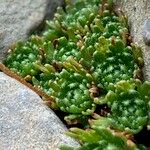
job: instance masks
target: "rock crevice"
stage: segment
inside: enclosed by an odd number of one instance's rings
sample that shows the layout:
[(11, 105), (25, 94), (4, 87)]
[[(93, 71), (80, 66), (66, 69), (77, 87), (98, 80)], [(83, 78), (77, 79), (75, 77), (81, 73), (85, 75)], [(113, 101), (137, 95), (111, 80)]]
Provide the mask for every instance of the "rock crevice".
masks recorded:
[(143, 51), (143, 55), (145, 63), (145, 71), (144, 69), (145, 78), (146, 80), (150, 80), (150, 47), (145, 44), (143, 38), (143, 27), (145, 20), (147, 20), (150, 16), (150, 1), (146, 0), (135, 0), (137, 1), (129, 0), (117, 0), (117, 6), (119, 6), (122, 11), (127, 15), (130, 27), (130, 31), (133, 38), (133, 41), (137, 43), (141, 47)]
[(19, 40), (26, 40), (30, 33), (31, 33), (43, 23), (43, 20), (49, 16), (50, 19), (53, 15), (57, 7), (57, 6), (62, 5), (63, 1), (64, 0), (28, 0), (21, 2), (23, 1), (17, 0), (1, 0), (0, 7), (0, 61), (4, 58), (8, 49), (11, 45), (15, 43)]

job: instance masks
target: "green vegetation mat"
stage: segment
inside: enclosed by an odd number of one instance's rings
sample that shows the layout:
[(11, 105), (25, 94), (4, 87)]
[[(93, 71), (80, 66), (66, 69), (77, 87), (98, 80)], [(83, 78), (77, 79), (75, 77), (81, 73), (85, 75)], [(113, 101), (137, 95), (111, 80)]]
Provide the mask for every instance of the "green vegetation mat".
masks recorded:
[(61, 150), (137, 150), (148, 149), (140, 144), (135, 144), (134, 135), (142, 131), (143, 128), (149, 124), (150, 90), (150, 82), (144, 80), (142, 70), (144, 63), (141, 50), (138, 46), (132, 43), (128, 28), (128, 25), (126, 17), (122, 12), (114, 12), (113, 3), (111, 0), (79, 0), (74, 4), (67, 0), (67, 6), (64, 8), (58, 8), (53, 20), (47, 21), (47, 28), (41, 36), (34, 35), (26, 42), (18, 42), (11, 50), (11, 52), (4, 61), (4, 64), (14, 72), (18, 74), (28, 82), (35, 86), (54, 99), (53, 109), (59, 109), (67, 115), (63, 118), (67, 123), (76, 126), (75, 124), (82, 124), (83, 128), (71, 128), (67, 134), (81, 141), (82, 146), (79, 148), (73, 148), (65, 146), (61, 146)]

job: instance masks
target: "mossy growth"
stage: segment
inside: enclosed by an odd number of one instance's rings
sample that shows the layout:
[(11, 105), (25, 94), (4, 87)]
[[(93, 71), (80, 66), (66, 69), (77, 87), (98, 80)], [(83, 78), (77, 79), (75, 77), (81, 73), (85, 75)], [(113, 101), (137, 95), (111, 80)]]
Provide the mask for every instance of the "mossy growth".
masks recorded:
[[(132, 43), (128, 28), (126, 16), (121, 12), (116, 13), (113, 7), (113, 0), (78, 0), (74, 3), (69, 2), (68, 0), (65, 8), (58, 7), (53, 20), (47, 21), (47, 28), (41, 36), (33, 35), (28, 41), (17, 43), (11, 50), (11, 52), (4, 61), (4, 64), (11, 70), (19, 75), (34, 86), (53, 98), (56, 108), (66, 113), (65, 119), (68, 123), (75, 122), (83, 123), (84, 128), (90, 127), (87, 120), (93, 117), (97, 113), (98, 118), (94, 121), (97, 126), (87, 132), (80, 129), (72, 129), (71, 132), (74, 132), (75, 137), (80, 137), (80, 139), (84, 144), (82, 149), (92, 149), (99, 150), (103, 149), (108, 150), (121, 150), (139, 149), (136, 145), (130, 147), (126, 142), (128, 138), (114, 135), (112, 131), (124, 133), (125, 132), (132, 135), (141, 131), (143, 127), (147, 126), (149, 119), (150, 83), (147, 81), (144, 82), (142, 70), (144, 63), (141, 50), (138, 46)], [(105, 104), (110, 110), (102, 117), (99, 108)]]

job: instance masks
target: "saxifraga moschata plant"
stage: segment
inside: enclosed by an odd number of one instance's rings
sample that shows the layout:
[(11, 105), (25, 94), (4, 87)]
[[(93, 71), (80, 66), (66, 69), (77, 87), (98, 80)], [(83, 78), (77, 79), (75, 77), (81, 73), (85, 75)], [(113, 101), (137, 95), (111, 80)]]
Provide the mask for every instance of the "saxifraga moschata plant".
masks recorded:
[[(69, 2), (68, 0), (65, 8), (58, 7), (53, 20), (47, 21), (47, 28), (41, 36), (33, 35), (27, 42), (19, 42), (12, 48), (10, 53), (4, 61), (5, 66), (42, 91), (53, 98), (55, 102), (55, 108), (67, 114), (64, 119), (70, 124), (70, 123), (74, 124), (76, 122), (83, 124), (84, 128), (89, 128), (85, 130), (77, 128), (71, 129), (68, 134), (80, 140), (83, 145), (76, 150), (135, 150), (146, 149), (144, 146), (136, 145), (133, 138), (135, 134), (139, 133), (143, 128), (149, 124), (149, 114), (150, 84), (148, 81), (144, 81), (142, 70), (144, 63), (141, 50), (138, 46), (132, 43), (128, 28), (126, 16), (122, 12), (116, 13), (114, 10), (112, 0), (78, 0), (74, 3)], [(71, 150), (76, 148), (64, 146), (61, 150)], [(103, 110), (103, 106), (107, 107), (107, 111)]]

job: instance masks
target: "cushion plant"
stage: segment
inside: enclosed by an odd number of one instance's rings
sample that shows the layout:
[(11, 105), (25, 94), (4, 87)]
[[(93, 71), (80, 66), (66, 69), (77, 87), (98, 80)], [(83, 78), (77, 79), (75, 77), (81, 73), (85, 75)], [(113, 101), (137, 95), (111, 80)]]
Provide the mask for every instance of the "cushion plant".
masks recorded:
[[(4, 64), (11, 70), (42, 91), (53, 98), (55, 105), (55, 109), (59, 109), (66, 114), (65, 119), (68, 123), (76, 120), (78, 122), (83, 123), (84, 128), (93, 128), (86, 131), (82, 129), (74, 128), (68, 134), (72, 136), (82, 141), (83, 146), (77, 150), (103, 150), (130, 150), (147, 149), (143, 146), (135, 145), (131, 139), (123, 134), (124, 133), (130, 134), (130, 137), (139, 132), (146, 126), (148, 125), (149, 119), (150, 84), (148, 81), (144, 81), (142, 70), (144, 63), (141, 50), (138, 46), (132, 43), (128, 28), (126, 16), (122, 12), (116, 13), (113, 7), (113, 0), (79, 0), (74, 3), (67, 1), (67, 6), (64, 8), (58, 8), (53, 20), (47, 21), (47, 28), (41, 36), (33, 35), (27, 42), (19, 42), (11, 49), (11, 53), (4, 59)], [(104, 104), (109, 110), (103, 117), (99, 112)], [(96, 115), (99, 117), (92, 121), (92, 125), (90, 127), (88, 120)], [(60, 149), (66, 150), (64, 149), (75, 149), (65, 146)], [(119, 132), (119, 136), (115, 134)]]

